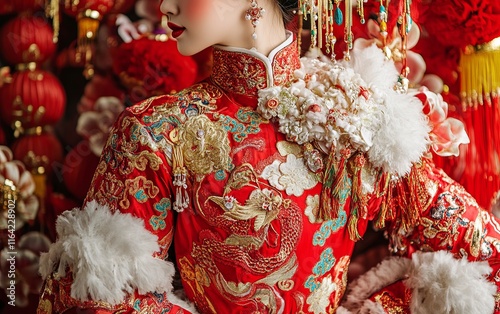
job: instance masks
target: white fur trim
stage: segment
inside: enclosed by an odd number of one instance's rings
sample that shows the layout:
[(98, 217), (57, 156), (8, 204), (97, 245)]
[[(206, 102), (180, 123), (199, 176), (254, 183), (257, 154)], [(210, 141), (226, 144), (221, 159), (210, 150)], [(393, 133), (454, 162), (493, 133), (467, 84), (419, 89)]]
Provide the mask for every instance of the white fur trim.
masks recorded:
[(119, 212), (112, 213), (108, 207), (99, 205), (93, 200), (83, 210), (75, 209), (63, 213), (57, 220), (56, 228), (58, 235), (58, 241), (52, 244), (48, 253), (42, 254), (40, 265), (40, 272), (43, 278), (47, 278), (55, 270), (56, 275), (65, 276), (66, 266), (72, 270), (74, 279), (71, 289), (71, 295), (74, 299), (103, 301), (113, 304), (122, 302), (127, 293), (132, 293), (136, 288), (141, 295), (150, 292), (167, 292), (172, 296), (172, 277), (175, 271), (172, 263), (153, 257), (153, 253), (159, 250), (156, 236), (145, 229), (143, 221), (128, 214), (123, 214)]
[(411, 308), (413, 314), (438, 313), (471, 314), (484, 314), (493, 313), (495, 305), (495, 296), (497, 289), (496, 285), (485, 278), (492, 271), (487, 262), (470, 262), (465, 259), (456, 259), (449, 253), (445, 251), (441, 251), (434, 253), (413, 254), (411, 270), (405, 284), (413, 290)]
[(373, 294), (385, 287), (399, 280), (405, 279), (404, 284), (412, 290), (411, 313), (416, 314), (441, 313), (466, 314), (484, 314), (493, 313), (495, 303), (496, 285), (484, 278), (492, 271), (487, 262), (470, 262), (465, 259), (455, 259), (451, 253), (445, 251), (436, 252), (417, 252), (412, 255), (412, 259), (393, 257), (386, 259), (353, 282), (349, 285), (345, 300), (337, 313), (385, 313), (381, 306), (367, 298)]
[(367, 83), (378, 88), (386, 93), (383, 120), (378, 131), (373, 138), (373, 145), (368, 152), (369, 159), (375, 167), (380, 167), (387, 172), (403, 175), (409, 172), (413, 162), (417, 162), (428, 149), (430, 126), (425, 115), (422, 110), (423, 105), (419, 99), (407, 94), (400, 94), (392, 89), (397, 80), (398, 76), (394, 63), (384, 60), (383, 52), (374, 45), (367, 48), (354, 50), (351, 66)]

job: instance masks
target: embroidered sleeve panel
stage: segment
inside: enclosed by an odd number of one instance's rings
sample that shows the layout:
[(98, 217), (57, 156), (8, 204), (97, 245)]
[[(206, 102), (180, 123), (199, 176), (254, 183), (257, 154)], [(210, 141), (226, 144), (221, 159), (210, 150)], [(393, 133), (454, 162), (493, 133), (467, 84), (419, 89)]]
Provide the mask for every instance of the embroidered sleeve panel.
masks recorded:
[(130, 314), (134, 313), (149, 314), (164, 314), (168, 313), (183, 314), (189, 314), (190, 312), (170, 302), (166, 293), (152, 293), (140, 294), (136, 291), (127, 295), (123, 302), (113, 305), (106, 302), (89, 300), (85, 301), (81, 301), (71, 297), (72, 273), (68, 272), (65, 277), (57, 277), (51, 276), (46, 280), (42, 289), (36, 314), (72, 313), (103, 314)]
[[(100, 204), (109, 206), (111, 210), (131, 214), (144, 220), (146, 228), (158, 236), (162, 249), (158, 256), (165, 257), (171, 242), (173, 218), (170, 212), (173, 203), (171, 169), (168, 161), (169, 157), (169, 151), (161, 136), (161, 125), (143, 123), (149, 116), (142, 107), (142, 114), (137, 114), (137, 107), (132, 107), (132, 109), (124, 111), (115, 123), (104, 149), (85, 202), (96, 200)], [(144, 106), (143, 102), (138, 107)]]
[(430, 159), (423, 159), (422, 163), (414, 166), (411, 173), (396, 184), (392, 190), (392, 206), (388, 206), (387, 225), (390, 236), (391, 247), (394, 252), (403, 255), (408, 255), (417, 250), (431, 251), (448, 250), (460, 257), (466, 257), (470, 260), (489, 260), (491, 266), (497, 269), (500, 267), (497, 262), (500, 250), (499, 242), (500, 234), (500, 223), (493, 215), (480, 207), (472, 196), (460, 185), (449, 177), (440, 169), (436, 168)]

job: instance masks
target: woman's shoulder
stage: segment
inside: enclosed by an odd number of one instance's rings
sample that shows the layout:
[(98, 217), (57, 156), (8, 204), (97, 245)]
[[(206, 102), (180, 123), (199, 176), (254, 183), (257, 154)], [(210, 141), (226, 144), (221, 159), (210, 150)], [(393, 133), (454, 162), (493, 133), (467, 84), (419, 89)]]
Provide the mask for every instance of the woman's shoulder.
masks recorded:
[(126, 108), (122, 115), (128, 117), (132, 117), (144, 124), (150, 124), (161, 120), (165, 121), (167, 120), (174, 123), (181, 123), (191, 116), (202, 114), (209, 108), (215, 108), (217, 101), (222, 95), (222, 91), (215, 85), (207, 81), (193, 85), (176, 93), (154, 96), (137, 103), (130, 107)]

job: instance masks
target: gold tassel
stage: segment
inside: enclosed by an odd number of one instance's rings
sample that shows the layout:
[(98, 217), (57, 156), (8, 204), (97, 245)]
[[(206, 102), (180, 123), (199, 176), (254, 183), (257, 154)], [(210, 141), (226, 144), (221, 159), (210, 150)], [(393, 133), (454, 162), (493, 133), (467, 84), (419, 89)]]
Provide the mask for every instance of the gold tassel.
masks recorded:
[(361, 237), (358, 231), (358, 225), (359, 217), (357, 211), (357, 209), (356, 209), (350, 213), (348, 223), (348, 230), (349, 236), (352, 241), (357, 241), (361, 239)]
[(475, 46), (469, 45), (461, 52), (460, 63), (461, 89), (460, 94), (464, 111), (472, 107), (476, 107), (483, 104), (483, 97), (491, 97), (499, 92), (500, 88), (500, 36), (487, 43)]
[(349, 180), (346, 168), (348, 159), (351, 154), (351, 150), (348, 148), (341, 150), (341, 156), (337, 166), (336, 164), (336, 156), (334, 148), (332, 146), (325, 169), (325, 175), (322, 193), (321, 194), (321, 204), (318, 213), (318, 218), (324, 221), (333, 219), (338, 217), (338, 212), (343, 204), (345, 200), (344, 194), (347, 195), (346, 190), (350, 188), (349, 184)]
[(335, 165), (334, 167), (335, 159), (335, 152), (333, 148), (332, 148), (328, 156), (328, 159), (325, 168), (322, 192), (320, 196), (321, 200), (318, 212), (318, 219), (322, 221), (330, 220), (337, 217), (333, 217), (333, 206), (332, 202), (335, 202), (332, 198), (332, 192), (333, 183), (335, 179)]
[(85, 64), (84, 73), (85, 78), (89, 79), (93, 77), (94, 73), (94, 69), (92, 63), (92, 47), (94, 43), (100, 25), (100, 21), (102, 18), (101, 14), (97, 11), (91, 10), (87, 10), (77, 16), (78, 30), (78, 42), (77, 51), (81, 59), (82, 55)]
[(351, 205), (352, 207), (349, 219), (348, 226), (348, 230), (351, 240), (356, 241), (361, 239), (358, 230), (358, 224), (359, 218), (366, 218), (367, 211), (367, 207), (366, 200), (362, 193), (362, 169), (366, 162), (366, 160), (362, 153), (358, 153), (350, 162), (351, 170), (352, 174), (351, 201)]
[(189, 197), (187, 190), (187, 180), (188, 172), (184, 164), (183, 153), (180, 145), (179, 144), (179, 129), (173, 129), (169, 134), (169, 140), (171, 141), (173, 149), (172, 150), (173, 183), (175, 191), (175, 200), (173, 204), (173, 209), (178, 212), (181, 212), (188, 208), (190, 202)]
[(390, 202), (392, 202), (391, 176), (390, 174), (386, 173), (382, 173), (380, 176), (380, 180), (377, 181), (381, 183), (379, 183), (377, 191), (375, 193), (376, 197), (382, 198), (379, 212), (378, 216), (375, 220), (375, 224), (374, 224), (376, 228), (381, 229), (385, 228), (385, 223), (388, 217), (389, 213), (389, 209), (391, 205)]
[(56, 43), (58, 42), (58, 39), (60, 27), (59, 12), (59, 7), (60, 5), (59, 0), (48, 0), (48, 4), (46, 5), (45, 14), (47, 17), (52, 19), (53, 29), (54, 34), (53, 35), (53, 42)]

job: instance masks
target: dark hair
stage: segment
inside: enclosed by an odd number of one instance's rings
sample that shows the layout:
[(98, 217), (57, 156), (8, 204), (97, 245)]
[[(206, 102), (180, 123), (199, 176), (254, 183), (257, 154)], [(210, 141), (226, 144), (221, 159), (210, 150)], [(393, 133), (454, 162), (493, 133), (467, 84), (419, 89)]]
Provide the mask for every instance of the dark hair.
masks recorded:
[(280, 9), (281, 9), (283, 17), (283, 21), (285, 25), (288, 25), (293, 19), (295, 11), (298, 9), (298, 0), (277, 0), (278, 4)]

